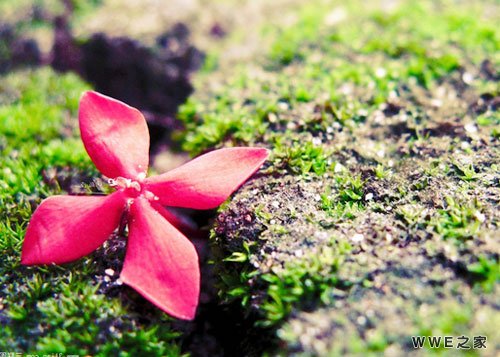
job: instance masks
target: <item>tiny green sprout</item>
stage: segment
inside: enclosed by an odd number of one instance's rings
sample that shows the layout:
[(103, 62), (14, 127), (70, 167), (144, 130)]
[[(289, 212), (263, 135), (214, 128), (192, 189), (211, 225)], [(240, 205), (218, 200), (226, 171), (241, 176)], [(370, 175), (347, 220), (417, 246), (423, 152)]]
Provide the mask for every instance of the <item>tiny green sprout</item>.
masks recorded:
[(267, 223), (268, 222), (272, 219), (273, 215), (265, 210), (263, 205), (261, 204), (255, 208), (254, 212), (257, 217), (261, 219), (265, 222)]
[(379, 179), (381, 180), (389, 177), (391, 173), (391, 170), (387, 168), (385, 168), (382, 164), (378, 164), (375, 169), (375, 176)]
[(311, 93), (310, 92), (306, 87), (300, 86), (295, 89), (295, 99), (299, 102), (307, 102), (311, 101), (312, 97)]
[(407, 205), (396, 208), (396, 216), (402, 221), (410, 226), (415, 226), (419, 223), (420, 219), (425, 211), (425, 208), (415, 205)]
[(361, 201), (364, 193), (363, 188), (364, 182), (359, 174), (352, 175), (349, 173), (345, 173), (336, 177), (337, 188), (339, 188), (339, 197), (342, 202), (352, 202)]
[(467, 270), (472, 273), (478, 277), (478, 284), (482, 287), (485, 292), (492, 292), (495, 286), (500, 280), (500, 266), (498, 258), (488, 258), (484, 256), (479, 256), (477, 262), (472, 264), (467, 267)]
[(487, 111), (486, 113), (479, 115), (476, 119), (476, 123), (481, 126), (487, 126), (500, 125), (500, 114), (497, 113), (499, 112), (493, 112)]
[(424, 169), (424, 174), (431, 177), (438, 175), (442, 170), (444, 174), (445, 173), (447, 172), (447, 166), (445, 166), (444, 162), (443, 164), (441, 159), (437, 159), (431, 161), (429, 166)]
[(19, 304), (13, 304), (15, 305), (11, 305), (7, 313), (9, 317), (13, 320), (18, 321), (22, 321), (28, 318), (29, 314), (29, 310), (27, 309), (23, 306)]
[(280, 160), (285, 165), (294, 173), (306, 176), (311, 174), (322, 175), (326, 172), (329, 167), (329, 163), (328, 159), (329, 155), (322, 146), (315, 146), (312, 142), (300, 143), (295, 142), (291, 147), (284, 148), (283, 150), (279, 150), (276, 155)]
[(444, 239), (455, 239), (458, 241), (462, 241), (474, 237), (477, 233), (481, 225), (485, 220), (485, 216), (480, 211), (479, 205), (477, 201), (469, 202), (461, 204), (449, 196), (446, 199), (446, 206), (442, 209), (438, 210), (438, 215), (433, 224), (436, 232), (441, 235)]
[(289, 233), (289, 231), (285, 226), (278, 224), (273, 224), (275, 225), (271, 225), (270, 228), (271, 231), (276, 234), (281, 235)]
[(474, 167), (472, 163), (466, 164), (462, 164), (458, 162), (453, 162), (453, 167), (459, 178), (465, 181), (471, 181), (475, 180), (479, 177), (478, 176)]
[[(332, 187), (327, 187), (325, 191), (321, 196), (321, 209), (327, 212), (331, 216), (337, 219), (351, 219), (357, 216), (358, 213), (363, 210), (364, 206), (362, 200), (364, 194), (363, 187), (364, 183), (360, 175), (353, 175), (345, 170), (335, 178), (336, 184)], [(332, 188), (336, 189), (332, 192)]]
[(253, 242), (243, 242), (243, 247), (244, 251), (242, 252), (234, 252), (228, 257), (223, 260), (223, 261), (228, 262), (232, 262), (243, 263), (248, 261), (251, 253), (251, 247), (255, 245), (257, 243)]

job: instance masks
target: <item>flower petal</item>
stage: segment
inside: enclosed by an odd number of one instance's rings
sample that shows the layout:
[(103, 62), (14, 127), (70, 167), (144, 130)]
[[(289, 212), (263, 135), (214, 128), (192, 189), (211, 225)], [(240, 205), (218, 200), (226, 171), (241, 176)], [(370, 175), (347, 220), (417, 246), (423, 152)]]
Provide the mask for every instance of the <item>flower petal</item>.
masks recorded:
[(107, 197), (89, 196), (53, 196), (44, 200), (34, 213), (29, 223), (23, 245), (21, 263), (25, 265), (39, 264), (64, 263), (78, 259), (90, 253), (99, 247), (112, 233), (119, 224), (126, 202), (121, 192), (116, 192)]
[(131, 218), (129, 222), (129, 235), (126, 255), (123, 268), (120, 276), (123, 282), (134, 288), (152, 303), (171, 315), (183, 319), (193, 319), (195, 314), (199, 296), (200, 280), (198, 257), (193, 244), (166, 220), (149, 204), (147, 200), (141, 197), (135, 200), (131, 207)]
[(82, 140), (89, 155), (96, 166), (106, 177), (115, 178), (120, 176), (133, 179), (139, 175), (147, 172), (149, 160), (149, 134), (146, 122), (143, 116), (138, 110), (119, 101), (96, 92), (90, 91), (84, 93), (80, 101), (79, 114), (79, 122)]
[(259, 168), (268, 157), (268, 150), (261, 148), (250, 148), (239, 147), (216, 150), (201, 156), (167, 173), (146, 179), (146, 188), (159, 197), (159, 202), (167, 206), (172, 206), (202, 209), (208, 209), (215, 208), (227, 199), (229, 195), (233, 192)]

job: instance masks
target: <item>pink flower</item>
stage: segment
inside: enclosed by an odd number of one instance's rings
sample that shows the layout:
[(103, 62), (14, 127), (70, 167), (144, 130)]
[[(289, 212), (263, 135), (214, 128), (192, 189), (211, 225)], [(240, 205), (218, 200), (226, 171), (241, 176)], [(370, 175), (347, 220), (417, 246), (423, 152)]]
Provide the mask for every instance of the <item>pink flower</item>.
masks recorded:
[(122, 281), (132, 287), (147, 299), (164, 311), (178, 318), (190, 319), (194, 317), (199, 297), (200, 277), (197, 253), (193, 245), (178, 229), (183, 223), (164, 206), (210, 209), (217, 207), (261, 166), (268, 156), (268, 150), (261, 148), (229, 148), (212, 151), (162, 175), (146, 178), (149, 160), (149, 134), (144, 117), (138, 110), (118, 101), (95, 92), (87, 92), (80, 98), (79, 121), (82, 140), (90, 157), (100, 171), (109, 178), (116, 191), (108, 196), (56, 196), (45, 199), (34, 213), (28, 226), (23, 246), (21, 262), (26, 265), (40, 264), (65, 263), (81, 258), (101, 246), (117, 227), (124, 212), (127, 216), (129, 231), (126, 255), (120, 277)]

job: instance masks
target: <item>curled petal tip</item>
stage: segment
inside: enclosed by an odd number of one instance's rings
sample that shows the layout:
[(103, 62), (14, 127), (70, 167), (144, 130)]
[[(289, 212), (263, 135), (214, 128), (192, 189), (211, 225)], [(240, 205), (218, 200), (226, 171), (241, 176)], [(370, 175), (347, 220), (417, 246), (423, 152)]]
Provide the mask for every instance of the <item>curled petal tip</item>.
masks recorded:
[(140, 174), (147, 171), (149, 160), (149, 135), (147, 126), (144, 116), (136, 109), (120, 101), (93, 91), (86, 91), (81, 96), (79, 110), (79, 123), (82, 140), (89, 155), (96, 166), (104, 175), (112, 178), (120, 176), (130, 178), (135, 178)]

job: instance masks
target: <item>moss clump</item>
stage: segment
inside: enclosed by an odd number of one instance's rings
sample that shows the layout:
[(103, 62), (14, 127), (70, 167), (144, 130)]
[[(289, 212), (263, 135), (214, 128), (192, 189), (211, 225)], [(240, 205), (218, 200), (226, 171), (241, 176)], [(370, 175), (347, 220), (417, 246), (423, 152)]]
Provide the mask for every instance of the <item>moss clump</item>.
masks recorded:
[(331, 244), (322, 247), (316, 252), (307, 252), (308, 256), (288, 262), (281, 268), (271, 268), (270, 272), (262, 275), (261, 279), (268, 283), (266, 294), (258, 305), (265, 318), (259, 321), (258, 325), (266, 327), (281, 323), (290, 313), (293, 308), (309, 309), (320, 301), (323, 304), (333, 303), (335, 289), (349, 287), (349, 282), (342, 282), (336, 274), (343, 261), (345, 253), (349, 252), (351, 247), (347, 242), (333, 240)]

